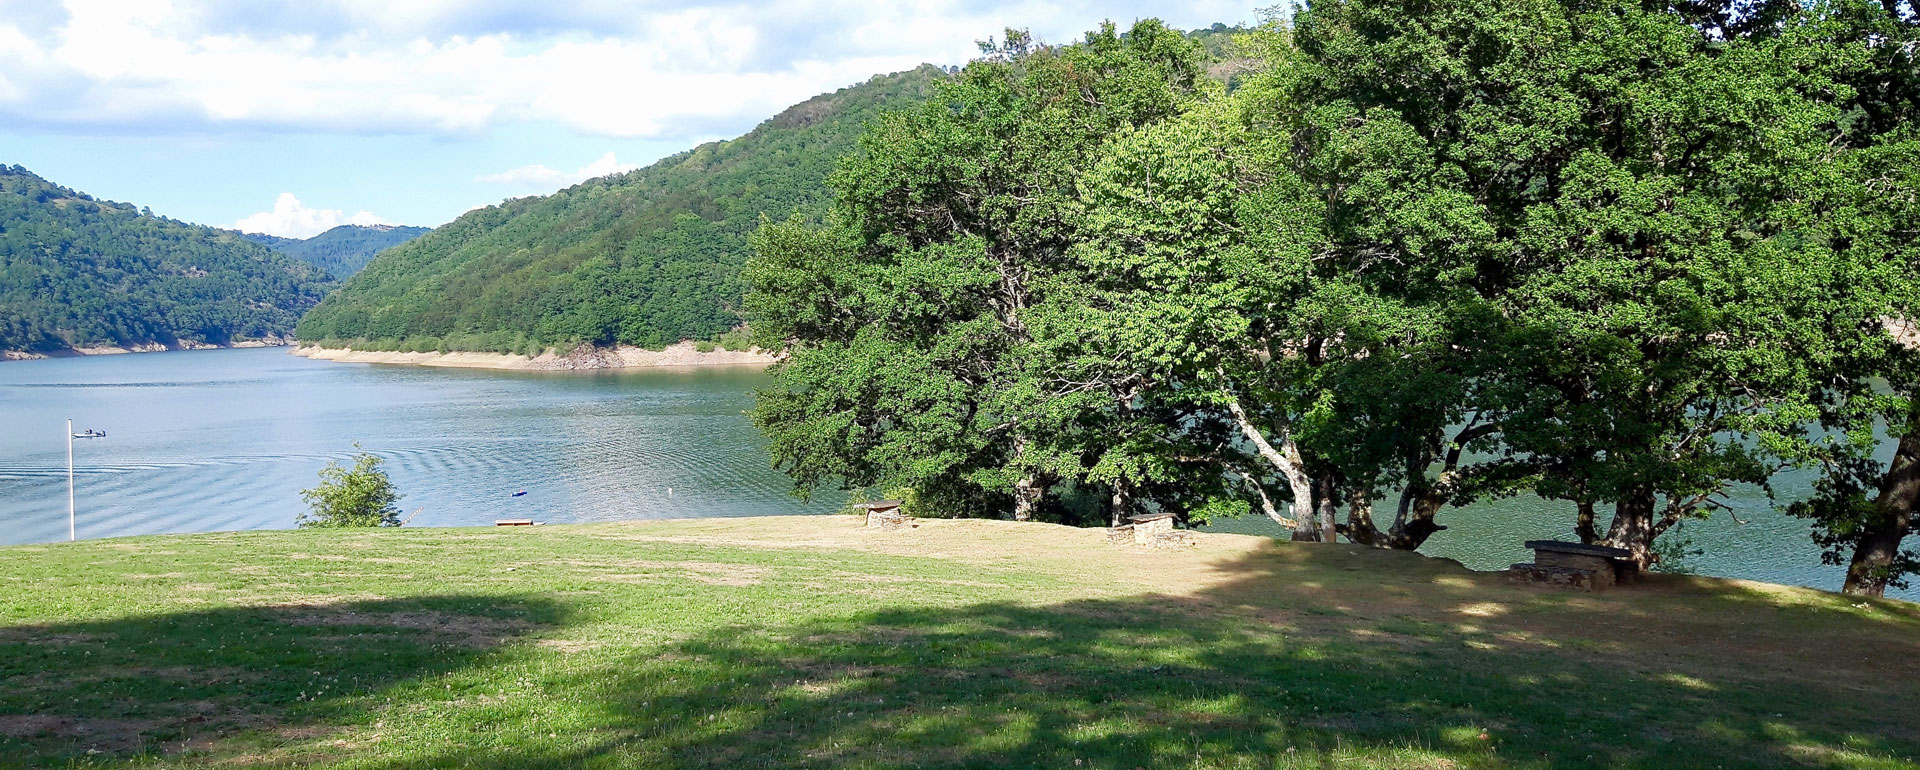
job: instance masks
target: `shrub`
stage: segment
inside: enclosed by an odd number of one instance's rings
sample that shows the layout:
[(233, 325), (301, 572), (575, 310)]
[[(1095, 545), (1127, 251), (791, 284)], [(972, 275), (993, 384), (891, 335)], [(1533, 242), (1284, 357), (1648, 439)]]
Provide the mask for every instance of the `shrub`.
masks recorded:
[(384, 460), (370, 453), (357, 451), (351, 469), (330, 461), (319, 473), (322, 483), (301, 493), (311, 510), (298, 516), (297, 525), (303, 528), (375, 527), (400, 526), (399, 509), (396, 504), (400, 497), (382, 467)]

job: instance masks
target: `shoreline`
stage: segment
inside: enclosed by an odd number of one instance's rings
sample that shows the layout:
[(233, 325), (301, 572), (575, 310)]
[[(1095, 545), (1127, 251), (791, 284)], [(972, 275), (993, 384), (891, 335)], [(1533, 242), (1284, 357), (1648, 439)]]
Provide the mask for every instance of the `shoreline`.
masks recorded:
[(283, 338), (271, 338), (260, 340), (246, 340), (222, 344), (196, 343), (183, 343), (170, 345), (156, 342), (125, 347), (117, 346), (97, 346), (70, 348), (52, 351), (0, 351), (0, 361), (44, 360), (58, 358), (72, 358), (109, 355), (200, 350), (288, 347), (295, 344), (292, 340)]
[(658, 351), (624, 345), (611, 348), (581, 348), (565, 354), (548, 351), (538, 356), (468, 351), (432, 352), (371, 351), (348, 348), (326, 348), (316, 345), (296, 345), (288, 354), (311, 359), (338, 362), (527, 371), (576, 371), (649, 368), (689, 368), (745, 366), (764, 367), (776, 362), (779, 357), (761, 350), (738, 351), (714, 350), (701, 353), (691, 341), (683, 341)]

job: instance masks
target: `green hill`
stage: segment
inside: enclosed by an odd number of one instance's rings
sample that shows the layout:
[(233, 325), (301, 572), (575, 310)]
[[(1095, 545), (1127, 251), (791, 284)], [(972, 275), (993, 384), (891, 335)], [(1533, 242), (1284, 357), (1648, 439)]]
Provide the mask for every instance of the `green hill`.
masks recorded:
[(220, 344), (290, 335), (299, 315), (318, 302), (332, 285), (323, 271), (230, 232), (159, 217), (132, 205), (99, 200), (48, 181), (18, 166), (0, 166), (0, 353), (42, 354), (80, 347)]
[(306, 239), (286, 238), (264, 234), (242, 233), (243, 237), (270, 247), (282, 253), (321, 268), (336, 279), (344, 280), (357, 273), (380, 251), (406, 242), (430, 232), (431, 228), (387, 225), (342, 225)]
[(580, 343), (661, 346), (682, 340), (712, 338), (738, 325), (747, 236), (763, 218), (823, 212), (829, 195), (823, 183), (839, 156), (851, 149), (866, 123), (882, 112), (924, 99), (943, 70), (929, 66), (881, 77), (792, 106), (738, 139), (706, 144), (629, 173), (595, 179), (549, 196), (517, 199), (469, 213), (427, 235), (384, 252), (301, 320), (297, 333), (301, 341), (379, 349), (520, 351)]

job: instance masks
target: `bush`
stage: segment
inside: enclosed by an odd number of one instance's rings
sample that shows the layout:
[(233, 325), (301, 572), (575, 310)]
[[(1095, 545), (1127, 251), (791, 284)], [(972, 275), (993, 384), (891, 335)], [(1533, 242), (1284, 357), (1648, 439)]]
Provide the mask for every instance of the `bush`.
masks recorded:
[(329, 462), (319, 473), (322, 483), (301, 493), (311, 510), (298, 516), (297, 525), (304, 528), (374, 527), (400, 526), (399, 509), (396, 504), (400, 497), (382, 467), (384, 460), (370, 453), (360, 451), (354, 456), (352, 468), (343, 467), (338, 462)]
[(752, 347), (750, 330), (744, 326), (740, 326), (720, 335), (716, 341), (720, 348), (730, 351), (742, 352), (747, 351)]

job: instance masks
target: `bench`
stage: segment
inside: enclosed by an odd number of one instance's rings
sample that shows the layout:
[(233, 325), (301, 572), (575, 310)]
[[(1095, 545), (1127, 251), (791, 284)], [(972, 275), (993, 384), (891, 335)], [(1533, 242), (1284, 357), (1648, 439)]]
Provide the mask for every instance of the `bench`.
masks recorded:
[(1514, 564), (1509, 573), (1531, 582), (1589, 590), (1602, 590), (1616, 585), (1634, 582), (1638, 575), (1638, 568), (1626, 549), (1570, 542), (1537, 540), (1525, 542), (1525, 547), (1534, 551), (1534, 562), (1529, 564)]
[(853, 508), (866, 511), (866, 527), (885, 530), (897, 530), (912, 527), (911, 518), (902, 510), (903, 500), (882, 500), (855, 504)]
[(1116, 544), (1156, 547), (1178, 547), (1192, 544), (1190, 532), (1176, 528), (1177, 517), (1171, 511), (1131, 515), (1126, 524), (1110, 528), (1107, 533), (1108, 542)]

